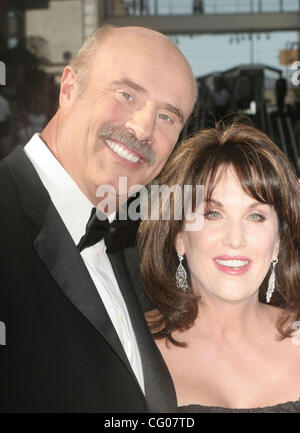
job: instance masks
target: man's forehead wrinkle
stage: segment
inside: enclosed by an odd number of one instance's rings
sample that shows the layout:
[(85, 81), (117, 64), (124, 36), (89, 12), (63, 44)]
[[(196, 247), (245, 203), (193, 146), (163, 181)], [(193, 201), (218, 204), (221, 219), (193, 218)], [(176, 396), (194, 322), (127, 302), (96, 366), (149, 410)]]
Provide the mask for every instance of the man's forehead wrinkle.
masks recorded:
[(94, 89), (93, 90), (93, 96), (91, 100), (91, 101), (93, 104), (98, 102), (99, 99), (103, 99), (103, 97), (111, 95), (109, 90), (104, 88), (105, 87), (100, 87), (102, 88)]

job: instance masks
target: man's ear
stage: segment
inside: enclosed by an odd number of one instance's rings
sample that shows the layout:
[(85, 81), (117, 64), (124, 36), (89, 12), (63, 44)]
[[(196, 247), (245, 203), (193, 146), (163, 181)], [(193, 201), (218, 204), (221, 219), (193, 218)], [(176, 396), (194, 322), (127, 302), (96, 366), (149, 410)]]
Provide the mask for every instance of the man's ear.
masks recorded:
[(78, 93), (78, 84), (76, 74), (73, 68), (69, 65), (65, 67), (62, 75), (61, 82), (59, 102), (62, 110), (67, 110), (72, 104)]
[(182, 256), (185, 254), (185, 248), (183, 239), (182, 234), (183, 233), (178, 233), (178, 234), (175, 239), (175, 248), (178, 254)]

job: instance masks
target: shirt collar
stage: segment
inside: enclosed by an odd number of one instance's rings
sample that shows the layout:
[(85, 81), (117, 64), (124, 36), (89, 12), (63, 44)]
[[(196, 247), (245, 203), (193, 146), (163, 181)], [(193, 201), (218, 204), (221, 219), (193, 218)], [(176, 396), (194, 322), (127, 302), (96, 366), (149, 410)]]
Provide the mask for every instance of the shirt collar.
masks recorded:
[(31, 161), (50, 196), (53, 203), (61, 217), (76, 245), (80, 240), (84, 234), (87, 222), (90, 216), (93, 205), (83, 193), (78, 186), (49, 149), (38, 134), (35, 134), (23, 149)]

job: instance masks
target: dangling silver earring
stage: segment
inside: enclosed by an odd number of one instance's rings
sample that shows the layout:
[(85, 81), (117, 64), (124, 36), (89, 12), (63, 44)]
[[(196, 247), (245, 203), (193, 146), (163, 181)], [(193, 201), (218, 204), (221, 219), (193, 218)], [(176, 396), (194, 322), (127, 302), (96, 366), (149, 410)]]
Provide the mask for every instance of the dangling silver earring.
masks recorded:
[(277, 262), (278, 264), (278, 260), (277, 258), (274, 260), (272, 260), (271, 265), (272, 265), (272, 269), (268, 284), (268, 288), (266, 294), (266, 302), (269, 303), (274, 292), (275, 288), (275, 280), (276, 282), (275, 269)]
[(186, 292), (188, 288), (187, 279), (187, 274), (185, 269), (183, 265), (182, 264), (183, 258), (184, 257), (178, 254), (178, 257), (180, 262), (177, 268), (176, 273), (176, 287)]

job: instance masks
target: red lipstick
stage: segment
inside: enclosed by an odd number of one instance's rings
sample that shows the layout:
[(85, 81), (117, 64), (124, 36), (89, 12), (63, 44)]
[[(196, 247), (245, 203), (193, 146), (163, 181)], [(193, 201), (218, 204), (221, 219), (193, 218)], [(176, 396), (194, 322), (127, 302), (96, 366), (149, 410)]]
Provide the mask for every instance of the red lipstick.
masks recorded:
[(236, 256), (222, 255), (214, 258), (213, 257), (213, 261), (215, 265), (220, 271), (230, 275), (241, 275), (248, 271), (252, 263), (252, 262), (248, 257), (242, 256)]

